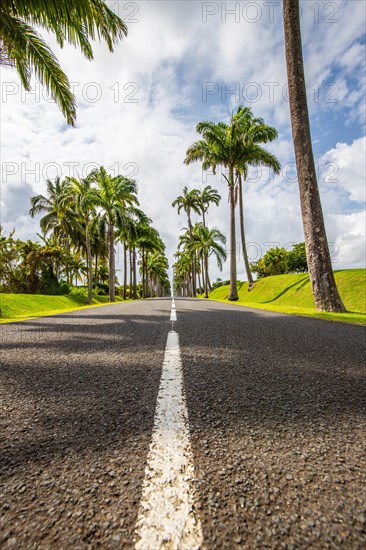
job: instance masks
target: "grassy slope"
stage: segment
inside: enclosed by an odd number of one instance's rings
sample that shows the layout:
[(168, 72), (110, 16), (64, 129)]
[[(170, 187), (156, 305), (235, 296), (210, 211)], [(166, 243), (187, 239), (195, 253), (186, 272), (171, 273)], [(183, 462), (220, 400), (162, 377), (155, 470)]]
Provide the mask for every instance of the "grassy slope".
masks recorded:
[[(313, 298), (308, 274), (301, 274), (281, 275), (264, 278), (256, 282), (254, 289), (249, 293), (247, 283), (238, 283), (239, 300), (236, 304), (244, 305), (286, 313), (305, 315), (326, 319), (362, 324), (366, 324), (366, 269), (336, 271), (335, 276), (340, 294), (349, 313), (343, 314), (322, 313), (315, 310)], [(225, 285), (211, 292), (210, 299), (227, 302), (229, 287)]]
[[(6, 322), (23, 320), (29, 318), (55, 314), (65, 312), (108, 304), (108, 296), (93, 296), (93, 306), (85, 306), (86, 301), (86, 297), (78, 295), (62, 296), (33, 295), (25, 294), (0, 294), (0, 307), (2, 311), (2, 315), (0, 322)], [(122, 301), (122, 298), (116, 298), (116, 301)]]

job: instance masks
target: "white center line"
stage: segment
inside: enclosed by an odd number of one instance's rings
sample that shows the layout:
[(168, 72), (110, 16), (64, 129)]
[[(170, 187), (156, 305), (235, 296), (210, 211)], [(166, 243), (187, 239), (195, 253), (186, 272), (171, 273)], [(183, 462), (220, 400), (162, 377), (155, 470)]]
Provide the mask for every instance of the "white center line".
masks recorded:
[(199, 519), (195, 517), (192, 481), (194, 477), (194, 469), (192, 463), (192, 453), (189, 434), (187, 409), (183, 389), (182, 367), (178, 333), (171, 331), (168, 335), (155, 415), (154, 426), (144, 481), (139, 515), (136, 526), (136, 550), (158, 549), (183, 550), (191, 550), (200, 548), (202, 541), (201, 525)]

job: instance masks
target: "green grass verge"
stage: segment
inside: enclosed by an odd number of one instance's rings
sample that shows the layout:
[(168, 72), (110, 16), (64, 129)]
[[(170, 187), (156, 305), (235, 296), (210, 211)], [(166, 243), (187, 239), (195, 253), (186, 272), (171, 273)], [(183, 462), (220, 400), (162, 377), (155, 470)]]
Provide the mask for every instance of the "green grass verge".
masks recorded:
[[(0, 317), (0, 323), (5, 323), (24, 320), (32, 318), (62, 313), (109, 304), (108, 296), (93, 295), (93, 305), (86, 305), (86, 297), (82, 295), (52, 296), (44, 295), (16, 294), (8, 294), (2, 293), (0, 296), (0, 308), (2, 312), (2, 317)], [(116, 296), (116, 302), (123, 302), (122, 298)]]
[(239, 302), (228, 302), (229, 286), (218, 287), (210, 293), (210, 299), (218, 301), (284, 313), (307, 316), (323, 319), (366, 325), (366, 269), (335, 270), (335, 277), (339, 292), (349, 313), (341, 314), (320, 312), (315, 310), (312, 292), (308, 274), (299, 274), (281, 275), (264, 278), (256, 282), (253, 290), (248, 292), (248, 283), (238, 283)]

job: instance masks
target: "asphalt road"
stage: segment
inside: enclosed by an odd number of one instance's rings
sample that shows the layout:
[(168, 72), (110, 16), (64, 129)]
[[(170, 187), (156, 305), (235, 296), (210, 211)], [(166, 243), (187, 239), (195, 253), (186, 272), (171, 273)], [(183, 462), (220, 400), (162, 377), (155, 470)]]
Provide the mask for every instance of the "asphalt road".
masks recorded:
[[(366, 391), (365, 378), (366, 336), (365, 328), (283, 315), (212, 302), (176, 299), (177, 322), (173, 326), (179, 337), (194, 475), (195, 512), (202, 529), (202, 547), (207, 549), (258, 548), (366, 548)], [(136, 527), (142, 495), (167, 338), (172, 326), (170, 320), (171, 300), (159, 299), (97, 308), (0, 327), (1, 344), (0, 398), (1, 402), (0, 444), (1, 508), (0, 546), (4, 548), (40, 549), (133, 548), (136, 541)]]

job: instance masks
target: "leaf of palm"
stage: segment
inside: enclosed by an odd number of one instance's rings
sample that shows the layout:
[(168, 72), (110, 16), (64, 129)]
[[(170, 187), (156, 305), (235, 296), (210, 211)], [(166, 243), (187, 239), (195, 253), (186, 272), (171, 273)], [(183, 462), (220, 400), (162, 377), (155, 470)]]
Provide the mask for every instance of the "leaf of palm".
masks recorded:
[(76, 116), (75, 97), (71, 92), (69, 82), (66, 75), (62, 70), (56, 58), (46, 43), (32, 27), (20, 19), (13, 17), (8, 14), (1, 12), (2, 16), (0, 26), (0, 36), (8, 55), (14, 62), (24, 87), (28, 90), (30, 89), (30, 78), (32, 69), (41, 83), (45, 85), (52, 97), (59, 106), (69, 124), (75, 125)]

